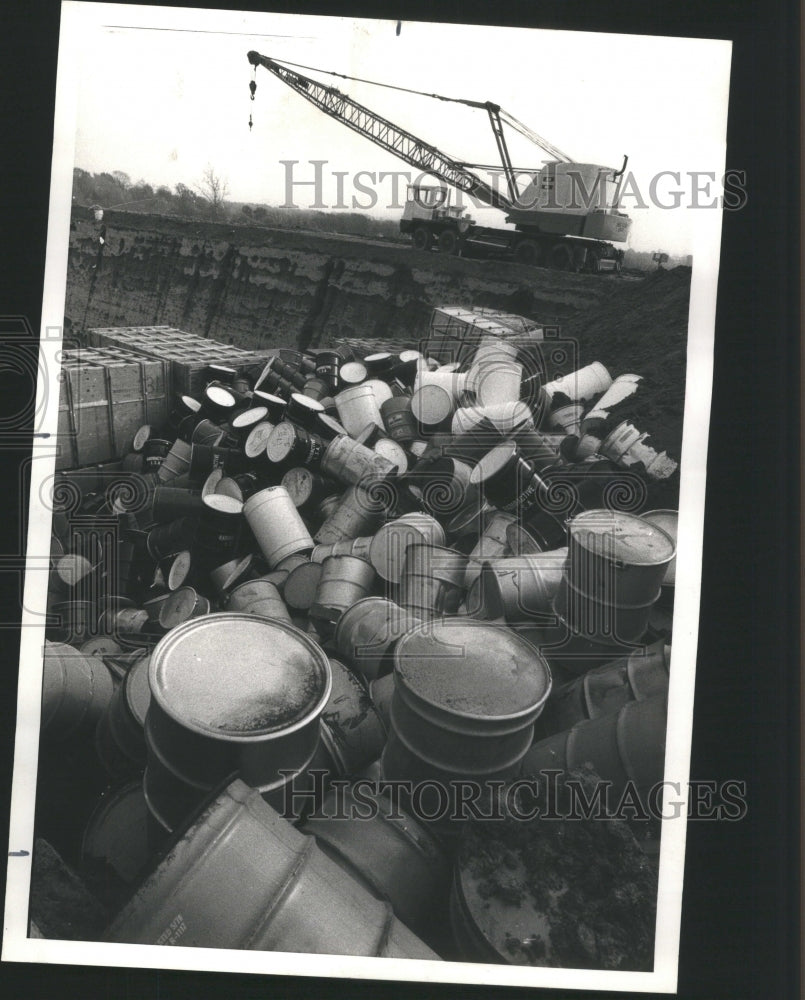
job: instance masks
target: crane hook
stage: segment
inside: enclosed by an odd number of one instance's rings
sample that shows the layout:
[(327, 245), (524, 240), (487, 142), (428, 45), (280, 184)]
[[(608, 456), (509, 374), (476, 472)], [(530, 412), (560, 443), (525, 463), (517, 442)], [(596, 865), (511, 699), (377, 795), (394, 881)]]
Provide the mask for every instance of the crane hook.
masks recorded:
[(257, 86), (256, 81), (252, 80), (249, 84), (250, 94), (250, 98), (253, 102), (255, 99), (255, 93)]

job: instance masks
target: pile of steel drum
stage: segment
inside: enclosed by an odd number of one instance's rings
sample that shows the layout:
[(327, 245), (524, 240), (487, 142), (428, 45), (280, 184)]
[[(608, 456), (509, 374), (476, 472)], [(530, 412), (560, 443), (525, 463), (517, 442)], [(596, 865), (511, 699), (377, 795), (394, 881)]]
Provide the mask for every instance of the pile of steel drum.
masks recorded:
[(638, 387), (634, 375), (625, 394), (598, 363), (547, 384), (526, 377), (542, 347), (538, 338), (483, 338), (463, 363), (439, 364), (415, 349), (359, 357), (334, 350), (277, 352), (260, 375), (211, 364), (203, 393), (177, 398), (168, 426), (140, 428), (123, 463), (62, 476), (56, 487), (44, 669), (41, 768), (69, 795), (68, 766), (95, 767), (103, 777), (84, 785), (103, 794), (90, 815), (73, 799), (83, 830), (77, 846), (60, 845), (110, 909), (109, 941), (488, 961), (465, 946), (472, 935), (449, 925), (453, 860), (463, 831), (511, 782), (550, 766), (568, 770), (589, 762), (607, 781), (636, 783), (642, 796), (662, 777), (676, 526), (675, 511), (638, 512), (651, 477), (646, 464), (596, 447), (628, 419), (616, 405)]

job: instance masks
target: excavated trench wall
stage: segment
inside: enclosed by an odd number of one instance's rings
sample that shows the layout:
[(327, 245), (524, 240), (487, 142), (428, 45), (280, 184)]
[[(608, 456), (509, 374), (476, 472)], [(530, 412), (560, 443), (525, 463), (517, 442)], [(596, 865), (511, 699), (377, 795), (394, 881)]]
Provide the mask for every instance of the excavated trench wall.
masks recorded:
[(219, 225), (123, 213), (107, 213), (102, 223), (94, 223), (88, 213), (75, 210), (70, 233), (69, 272), (65, 314), (72, 327), (131, 325), (169, 325), (245, 347), (274, 346), (319, 346), (342, 337), (379, 338), (412, 341), (424, 334), (433, 305), (446, 304), (500, 308), (547, 322), (561, 321), (606, 299), (615, 291), (613, 281), (527, 268), (503, 262), (467, 260), (414, 251), (405, 245), (288, 230)]

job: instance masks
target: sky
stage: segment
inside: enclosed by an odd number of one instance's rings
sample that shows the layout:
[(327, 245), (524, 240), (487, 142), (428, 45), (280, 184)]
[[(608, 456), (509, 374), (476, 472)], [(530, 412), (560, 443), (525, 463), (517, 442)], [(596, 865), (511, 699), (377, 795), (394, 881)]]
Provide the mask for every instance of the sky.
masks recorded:
[[(227, 181), (230, 200), (278, 205), (288, 202), (288, 181), (313, 181), (313, 160), (323, 160), (320, 204), (356, 206), (380, 217), (399, 218), (405, 185), (378, 174), (417, 171), (322, 113), (260, 66), (255, 74), (246, 57), (250, 48), (281, 60), (441, 95), (493, 101), (577, 160), (620, 168), (625, 153), (638, 196), (627, 191), (621, 207), (634, 219), (630, 244), (634, 249), (688, 253), (696, 214), (719, 195), (726, 131), (730, 45), (724, 41), (403, 22), (398, 36), (395, 21), (72, 3), (85, 20), (74, 41), (82, 53), (76, 106), (75, 165), (92, 172), (119, 170), (155, 186), (198, 185), (207, 164)], [(340, 90), (452, 156), (469, 162), (498, 163), (497, 151), (485, 111), (302, 70)], [(506, 134), (515, 166), (539, 167), (548, 155), (509, 129)], [(300, 208), (316, 207), (316, 187), (296, 184), (289, 198)], [(484, 225), (505, 225), (500, 211), (467, 205), (475, 219)], [(691, 172), (715, 173), (716, 180), (701, 179), (696, 197)], [(247, 85), (255, 77), (258, 89), (252, 103)]]

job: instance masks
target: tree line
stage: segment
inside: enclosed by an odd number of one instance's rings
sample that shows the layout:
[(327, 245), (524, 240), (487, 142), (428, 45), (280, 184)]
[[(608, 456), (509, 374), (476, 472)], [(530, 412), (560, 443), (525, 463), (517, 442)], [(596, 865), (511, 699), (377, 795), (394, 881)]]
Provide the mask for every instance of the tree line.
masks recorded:
[(228, 200), (228, 183), (208, 165), (197, 184), (192, 187), (180, 182), (172, 189), (163, 185), (155, 187), (142, 180), (134, 183), (124, 171), (93, 173), (75, 167), (73, 178), (73, 204), (85, 207), (98, 207), (200, 220), (257, 225), (278, 228), (301, 229), (383, 239), (403, 239), (396, 220), (376, 219), (358, 212), (325, 212), (317, 210), (243, 203)]

